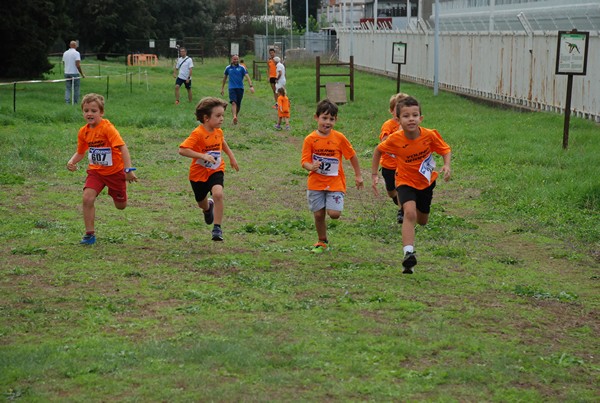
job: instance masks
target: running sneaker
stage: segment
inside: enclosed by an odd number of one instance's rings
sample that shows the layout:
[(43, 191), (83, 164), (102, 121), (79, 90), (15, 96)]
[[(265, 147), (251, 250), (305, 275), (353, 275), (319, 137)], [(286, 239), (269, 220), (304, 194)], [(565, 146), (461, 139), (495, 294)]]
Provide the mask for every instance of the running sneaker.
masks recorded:
[(397, 215), (397, 223), (401, 224), (403, 223), (404, 215), (403, 209), (399, 209)]
[(289, 124), (285, 126), (285, 130), (288, 131), (291, 129), (290, 125)]
[(87, 234), (86, 233), (80, 242), (81, 245), (92, 245), (96, 242), (96, 238), (94, 234)]
[(221, 227), (214, 227), (212, 231), (212, 240), (215, 241), (223, 241), (223, 233)]
[(209, 204), (209, 208), (208, 211), (203, 211), (205, 223), (209, 225), (213, 223), (214, 219), (214, 215), (213, 213), (214, 207), (214, 203), (213, 199), (209, 198), (208, 200)]
[(416, 254), (413, 250), (413, 252), (407, 252), (404, 257), (402, 264), (403, 268), (403, 273), (406, 274), (413, 274), (413, 268), (417, 263)]
[(274, 126), (275, 130), (279, 130), (278, 131), (282, 130), (281, 125), (277, 124), (275, 125)]
[(326, 242), (320, 241), (315, 244), (314, 244), (312, 250), (311, 248), (311, 253), (319, 254), (324, 252), (327, 251), (328, 246)]

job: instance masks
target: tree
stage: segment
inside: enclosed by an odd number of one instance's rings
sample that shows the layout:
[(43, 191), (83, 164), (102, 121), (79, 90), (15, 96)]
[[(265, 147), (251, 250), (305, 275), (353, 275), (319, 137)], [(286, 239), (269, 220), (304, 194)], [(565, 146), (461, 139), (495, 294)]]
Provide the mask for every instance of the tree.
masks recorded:
[(47, 0), (20, 0), (20, 1), (5, 2), (0, 17), (0, 52), (4, 61), (0, 65), (0, 77), (9, 78), (40, 78), (53, 68), (47, 57), (50, 48), (55, 41), (58, 30), (58, 21), (64, 18), (64, 1), (60, 0), (51, 1)]
[(126, 53), (127, 38), (148, 38), (156, 21), (149, 11), (146, 0), (109, 0), (94, 2), (90, 2), (86, 0), (71, 1), (72, 20), (77, 21), (80, 43), (88, 50), (92, 50), (100, 54), (113, 53)]
[[(306, 24), (306, 0), (292, 0), (292, 16), (293, 22), (295, 26), (307, 29)], [(319, 0), (308, 0), (308, 15), (316, 19)], [(285, 4), (287, 11), (289, 8), (290, 0), (285, 0)], [(309, 29), (312, 27), (308, 27)]]

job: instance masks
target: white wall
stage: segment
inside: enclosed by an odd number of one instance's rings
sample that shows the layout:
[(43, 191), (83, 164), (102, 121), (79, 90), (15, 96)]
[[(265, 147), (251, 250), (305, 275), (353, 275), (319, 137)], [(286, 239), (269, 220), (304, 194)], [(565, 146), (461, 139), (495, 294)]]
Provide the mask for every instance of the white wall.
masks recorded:
[[(555, 75), (558, 31), (546, 32), (536, 32), (531, 35), (509, 32), (491, 33), (441, 32), (439, 38), (439, 86), (441, 90), (448, 90), (512, 104), (562, 113), (565, 106), (567, 90), (567, 75)], [(407, 63), (401, 66), (401, 79), (432, 85), (434, 80), (434, 32), (419, 33), (403, 31), (349, 30), (338, 27), (339, 61), (348, 62), (351, 48), (353, 49), (355, 66), (359, 69), (367, 70), (395, 77), (397, 73), (397, 65), (391, 63), (393, 42), (407, 42)], [(585, 76), (574, 75), (571, 105), (572, 115), (600, 122), (600, 38), (598, 32), (590, 32), (587, 71)]]

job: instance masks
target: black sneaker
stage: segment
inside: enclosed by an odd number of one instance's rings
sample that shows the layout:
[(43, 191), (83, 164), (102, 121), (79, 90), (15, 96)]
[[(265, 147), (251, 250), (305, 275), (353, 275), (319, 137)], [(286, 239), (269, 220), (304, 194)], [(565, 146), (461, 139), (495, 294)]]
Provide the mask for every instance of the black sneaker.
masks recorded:
[(214, 210), (214, 203), (213, 199), (209, 198), (208, 200), (209, 204), (209, 210), (203, 212), (204, 216), (205, 223), (209, 225), (213, 223), (214, 219), (213, 208)]
[(403, 223), (404, 215), (403, 209), (399, 209), (397, 215), (397, 223), (401, 224)]
[(212, 240), (215, 241), (223, 241), (223, 233), (221, 228), (219, 227), (214, 227), (212, 231)]
[(414, 252), (407, 252), (404, 257), (402, 264), (403, 268), (404, 268), (403, 273), (406, 274), (413, 274), (413, 270), (412, 268), (417, 264), (416, 253)]

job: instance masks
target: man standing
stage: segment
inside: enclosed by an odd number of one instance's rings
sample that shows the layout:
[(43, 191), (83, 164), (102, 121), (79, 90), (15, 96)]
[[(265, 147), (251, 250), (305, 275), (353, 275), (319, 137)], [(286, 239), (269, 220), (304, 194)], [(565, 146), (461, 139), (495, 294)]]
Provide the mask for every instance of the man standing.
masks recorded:
[(239, 64), (239, 55), (232, 55), (231, 64), (226, 67), (222, 83), (221, 94), (222, 96), (224, 93), (224, 87), (229, 76), (229, 86), (228, 84), (230, 102), (232, 106), (233, 121), (234, 125), (238, 123), (238, 114), (240, 110), (244, 93), (244, 86), (243, 81), (245, 77), (248, 82), (251, 92), (254, 93), (254, 88), (252, 84), (247, 70)]
[(184, 84), (188, 94), (188, 99), (190, 103), (193, 100), (191, 87), (192, 85), (191, 78), (192, 80), (192, 70), (194, 66), (191, 58), (187, 55), (187, 51), (185, 47), (179, 47), (179, 56), (176, 62), (173, 73), (173, 77), (176, 78), (175, 87), (175, 96), (176, 100), (175, 103), (177, 106), (180, 102), (180, 86)]
[(80, 86), (80, 74), (82, 78), (85, 76), (81, 68), (81, 58), (80, 53), (76, 50), (77, 46), (77, 41), (71, 41), (69, 49), (63, 53), (64, 73), (64, 78), (66, 79), (65, 100), (67, 104), (79, 104)]

